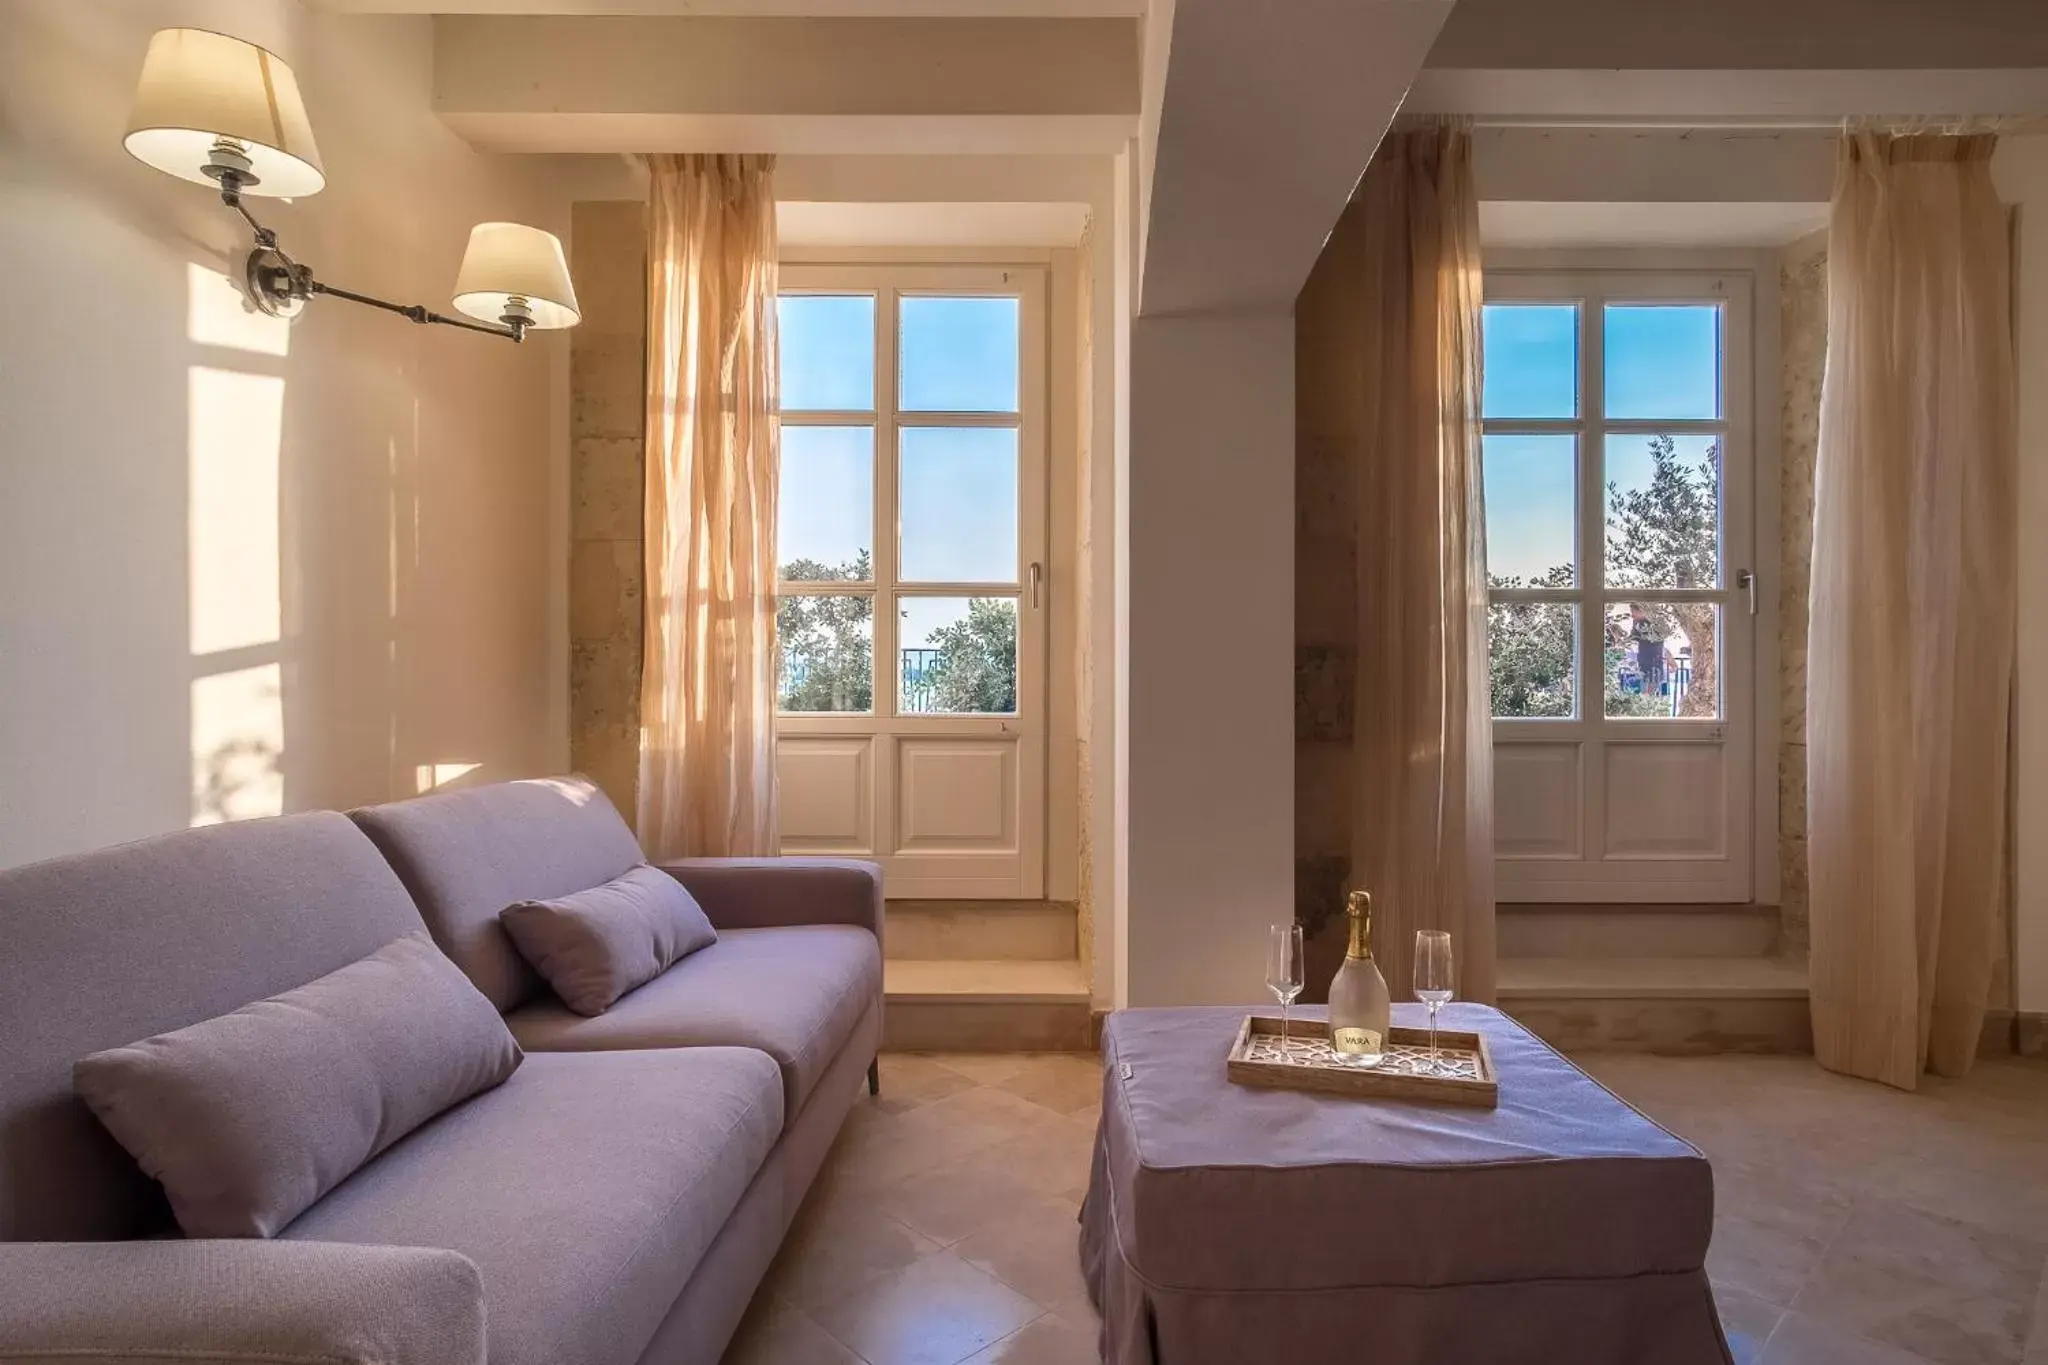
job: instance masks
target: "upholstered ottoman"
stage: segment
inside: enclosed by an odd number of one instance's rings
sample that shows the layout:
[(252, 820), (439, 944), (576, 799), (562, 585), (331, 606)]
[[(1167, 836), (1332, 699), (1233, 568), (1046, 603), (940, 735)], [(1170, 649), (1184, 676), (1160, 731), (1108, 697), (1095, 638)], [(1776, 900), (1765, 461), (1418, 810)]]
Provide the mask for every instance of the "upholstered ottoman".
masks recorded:
[[(1083, 1267), (1102, 1316), (1106, 1365), (1244, 1365), (1248, 1362), (1370, 1362), (1374, 1365), (1726, 1365), (1730, 1360), (1703, 1265), (1712, 1229), (1712, 1174), (1703, 1154), (1635, 1111), (1514, 1022), (1487, 1006), (1455, 1004), (1444, 1009), (1443, 1027), (1484, 1032), (1500, 1077), (1499, 1107), (1489, 1110), (1241, 1087), (1226, 1079), (1225, 1059), (1244, 1007), (1132, 1010), (1113, 1015), (1104, 1032), (1105, 1093), (1080, 1238)], [(1396, 1023), (1423, 1024), (1422, 1006), (1396, 1005)]]

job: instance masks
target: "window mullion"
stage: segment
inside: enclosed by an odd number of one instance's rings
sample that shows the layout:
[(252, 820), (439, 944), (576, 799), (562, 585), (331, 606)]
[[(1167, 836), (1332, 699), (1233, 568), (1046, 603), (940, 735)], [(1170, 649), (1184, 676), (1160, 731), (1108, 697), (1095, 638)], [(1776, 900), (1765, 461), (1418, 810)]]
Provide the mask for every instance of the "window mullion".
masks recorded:
[(897, 590), (899, 585), (900, 518), (899, 395), (897, 355), (900, 288), (890, 284), (877, 289), (876, 384), (875, 570), (876, 586), (874, 641), (874, 701), (877, 716), (895, 715), (898, 709), (899, 670)]
[(1576, 579), (1581, 592), (1579, 609), (1580, 659), (1579, 713), (1582, 720), (1597, 724), (1604, 714), (1605, 574), (1604, 501), (1605, 479), (1605, 443), (1604, 314), (1602, 291), (1588, 289), (1582, 305), (1580, 403), (1582, 422), (1578, 453), (1580, 570)]

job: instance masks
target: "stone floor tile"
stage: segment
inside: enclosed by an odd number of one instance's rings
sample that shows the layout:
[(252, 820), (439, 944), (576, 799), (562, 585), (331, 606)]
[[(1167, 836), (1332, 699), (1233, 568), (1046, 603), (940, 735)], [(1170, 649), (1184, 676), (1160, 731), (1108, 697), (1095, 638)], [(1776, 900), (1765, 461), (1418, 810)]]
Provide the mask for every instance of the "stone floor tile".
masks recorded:
[(875, 1192), (872, 1198), (881, 1209), (917, 1231), (948, 1246), (992, 1224), (1002, 1222), (1043, 1198), (1039, 1191), (997, 1163), (972, 1156), (907, 1177)]
[(1045, 1312), (1039, 1304), (945, 1251), (885, 1276), (856, 1292), (811, 1311), (812, 1319), (871, 1365), (955, 1365), (1016, 1331)]
[(966, 1365), (1098, 1365), (1100, 1325), (1095, 1316), (1077, 1317), (1055, 1312), (1046, 1314), (970, 1358)]
[(822, 1204), (808, 1200), (768, 1275), (769, 1290), (797, 1307), (807, 1310), (855, 1291), (942, 1249), (941, 1244), (884, 1213), (864, 1196), (837, 1196), (826, 1190)]
[(1102, 1088), (1100, 1063), (1092, 1055), (1050, 1054), (1030, 1058), (1023, 1069), (995, 1083), (997, 1087), (1067, 1116), (1085, 1113), (1092, 1115), (1099, 1107)]
[(858, 1356), (799, 1311), (771, 1295), (758, 1295), (723, 1358), (722, 1365), (863, 1365)]
[(1714, 1288), (1715, 1300), (1735, 1365), (1755, 1365), (1762, 1359), (1766, 1343), (1786, 1311), (1761, 1297), (1716, 1282)]
[(1707, 1152), (1714, 1166), (1716, 1218), (1707, 1266), (1714, 1281), (1747, 1292), (1783, 1309), (1791, 1306), (1850, 1217), (1852, 1202), (1847, 1196), (1804, 1180), (1776, 1166), (1717, 1159), (1711, 1150)]
[(873, 1102), (873, 1107), (887, 1114), (899, 1114), (974, 1087), (977, 1082), (931, 1057), (918, 1054), (885, 1054), (880, 1060), (880, 1092)]
[(1795, 1304), (1800, 1315), (1916, 1354), (1941, 1365), (2020, 1365), (2048, 1255), (2048, 1243), (1879, 1199), (1861, 1203)]
[(1042, 1198), (953, 1245), (953, 1254), (1047, 1307), (1064, 1311), (1074, 1317), (1094, 1317), (1078, 1256), (1079, 1204), (1059, 1198)]
[(1761, 1359), (1761, 1365), (1932, 1365), (1925, 1358), (1888, 1345), (1841, 1331), (1796, 1312), (1787, 1314), (1772, 1335)]

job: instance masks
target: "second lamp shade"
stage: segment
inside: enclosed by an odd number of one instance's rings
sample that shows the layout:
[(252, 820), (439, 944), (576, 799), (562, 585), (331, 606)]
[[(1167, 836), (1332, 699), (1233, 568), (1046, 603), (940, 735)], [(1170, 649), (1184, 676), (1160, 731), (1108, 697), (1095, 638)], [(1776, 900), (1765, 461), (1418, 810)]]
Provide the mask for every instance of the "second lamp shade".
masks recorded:
[(572, 327), (580, 320), (580, 312), (560, 241), (550, 232), (517, 223), (487, 222), (475, 225), (458, 275), (453, 302), (458, 311), (483, 321), (497, 322), (504, 316), (509, 299), (522, 298), (532, 313), (532, 326), (542, 329)]

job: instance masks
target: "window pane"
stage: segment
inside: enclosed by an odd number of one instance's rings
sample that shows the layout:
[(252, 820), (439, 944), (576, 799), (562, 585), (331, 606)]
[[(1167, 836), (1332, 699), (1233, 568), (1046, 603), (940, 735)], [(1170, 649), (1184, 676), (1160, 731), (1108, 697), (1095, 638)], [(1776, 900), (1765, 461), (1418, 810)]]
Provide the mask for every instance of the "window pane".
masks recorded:
[(1496, 588), (1567, 587), (1574, 586), (1577, 512), (1576, 437), (1569, 435), (1486, 435), (1482, 444), (1489, 585)]
[(1604, 650), (1605, 714), (1612, 718), (1719, 718), (1718, 676), (1719, 606), (1709, 603), (1663, 603), (1648, 601), (1609, 604), (1606, 611)]
[(1568, 304), (1488, 304), (1483, 311), (1483, 417), (1506, 419), (1568, 419), (1578, 416), (1578, 305)]
[(1717, 437), (1698, 435), (1609, 435), (1605, 440), (1606, 514), (1606, 583), (1611, 587), (1714, 588), (1720, 581), (1720, 451)]
[(1575, 640), (1575, 607), (1560, 603), (1494, 603), (1489, 608), (1492, 702), (1495, 717), (1569, 718), (1574, 714)]
[(899, 599), (899, 710), (904, 713), (1014, 713), (1017, 708), (1017, 599), (1010, 597), (904, 597)]
[(873, 429), (865, 427), (817, 427), (786, 425), (782, 427), (777, 557), (781, 579), (792, 582), (872, 580), (873, 574)]
[(792, 411), (868, 411), (874, 409), (875, 333), (875, 299), (867, 295), (840, 296), (783, 294), (777, 299), (781, 408)]
[(1011, 412), (1019, 411), (1019, 334), (1020, 302), (1017, 298), (911, 296), (900, 299), (900, 406), (905, 411)]
[(864, 712), (872, 710), (873, 655), (872, 642), (874, 599), (870, 594), (844, 595), (793, 595), (780, 598), (777, 610), (778, 666), (778, 707), (784, 712)]
[(1604, 312), (1605, 413), (1611, 419), (1715, 419), (1720, 417), (1721, 328), (1719, 306), (1710, 304), (1675, 305), (1607, 305)]
[(1018, 432), (1008, 428), (905, 428), (899, 430), (900, 579), (915, 582), (1016, 582), (1018, 577)]

